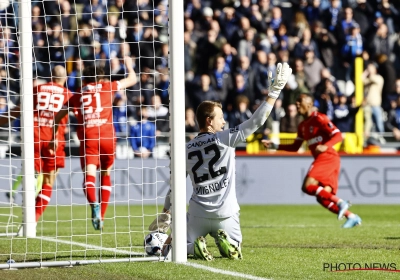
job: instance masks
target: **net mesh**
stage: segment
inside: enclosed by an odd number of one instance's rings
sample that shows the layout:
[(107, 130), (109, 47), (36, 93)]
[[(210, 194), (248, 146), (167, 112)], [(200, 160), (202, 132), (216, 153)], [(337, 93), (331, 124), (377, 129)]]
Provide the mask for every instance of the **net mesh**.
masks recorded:
[[(22, 221), (23, 190), (21, 186), (21, 156), (20, 119), (12, 117), (12, 110), (18, 105), (22, 94), (20, 90), (20, 52), (19, 43), (21, 18), (18, 13), (17, 2), (0, 1), (0, 110), (3, 118), (7, 118), (11, 121), (0, 128), (0, 267), (12, 258), (17, 263), (83, 260), (89, 261), (146, 257), (143, 241), (148, 232), (148, 226), (162, 209), (164, 199), (169, 187), (169, 126), (168, 89), (169, 85), (168, 64), (168, 10), (167, 1), (148, 0), (128, 1), (119, 0), (111, 1), (94, 0), (88, 1), (71, 0), (55, 1), (32, 1), (33, 64), (32, 69), (34, 87), (53, 81), (52, 70), (59, 65), (66, 69), (67, 77), (65, 87), (76, 95), (81, 91), (84, 68), (94, 66), (105, 69), (104, 80), (115, 81), (127, 78), (128, 74), (123, 58), (128, 55), (133, 59), (137, 80), (135, 85), (116, 93), (112, 103), (113, 123), (116, 134), (116, 145), (115, 162), (111, 171), (112, 190), (108, 208), (105, 217), (103, 231), (95, 230), (92, 225), (91, 210), (82, 189), (82, 183), (85, 175), (81, 168), (79, 147), (82, 143), (76, 135), (79, 125), (75, 110), (70, 111), (68, 124), (65, 130), (65, 167), (59, 169), (49, 204), (37, 223), (37, 238), (27, 239), (17, 234)], [(100, 174), (98, 170), (96, 184), (98, 191), (100, 186)], [(39, 194), (42, 184), (38, 175), (37, 190)], [(101, 193), (96, 193), (98, 200)]]

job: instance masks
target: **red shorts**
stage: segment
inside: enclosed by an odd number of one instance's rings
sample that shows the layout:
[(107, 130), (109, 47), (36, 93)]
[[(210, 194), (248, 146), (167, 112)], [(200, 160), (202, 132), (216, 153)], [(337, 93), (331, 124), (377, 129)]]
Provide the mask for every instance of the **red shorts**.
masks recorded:
[(35, 171), (39, 173), (51, 173), (49, 172), (54, 171), (57, 169), (56, 164), (56, 157), (55, 155), (50, 153), (49, 145), (50, 141), (37, 140), (35, 139), (34, 151), (34, 155)]
[(308, 171), (307, 176), (313, 178), (319, 182), (321, 186), (325, 187), (326, 186), (330, 186), (332, 189), (332, 193), (336, 195), (338, 188), (338, 181), (340, 169), (340, 158), (338, 154), (331, 152), (326, 152), (321, 154), (317, 156), (317, 157), (311, 165)]
[(57, 169), (64, 168), (65, 166), (65, 155), (66, 157), (65, 150), (65, 141), (63, 144), (59, 143), (57, 148), (56, 155), (56, 167)]
[(80, 153), (81, 157), (80, 158), (82, 170), (87, 164), (93, 164), (97, 166), (97, 168), (101, 168), (101, 170), (105, 170), (112, 166), (114, 162), (116, 142), (116, 138), (113, 137), (111, 138), (102, 137), (101, 139), (87, 139), (83, 141), (80, 146)]

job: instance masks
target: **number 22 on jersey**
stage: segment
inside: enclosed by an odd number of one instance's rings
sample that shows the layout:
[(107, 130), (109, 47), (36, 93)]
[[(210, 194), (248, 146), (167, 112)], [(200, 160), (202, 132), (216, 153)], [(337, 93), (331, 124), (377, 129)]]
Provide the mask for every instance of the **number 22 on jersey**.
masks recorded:
[[(216, 144), (212, 144), (208, 146), (201, 150), (195, 150), (189, 153), (188, 154), (188, 158), (189, 160), (195, 157), (197, 158), (197, 161), (191, 169), (193, 173), (194, 180), (196, 184), (209, 180), (209, 176), (210, 174), (212, 179), (213, 179), (227, 172), (227, 170), (225, 166), (222, 167), (217, 170), (214, 170), (214, 166), (220, 158), (221, 157), (220, 150), (219, 150), (217, 145)], [(208, 168), (209, 174), (204, 174), (200, 176), (197, 174), (197, 170), (204, 164), (204, 159), (202, 151), (203, 149), (205, 154), (209, 154), (210, 152), (214, 152), (214, 156), (209, 160), (208, 164)]]

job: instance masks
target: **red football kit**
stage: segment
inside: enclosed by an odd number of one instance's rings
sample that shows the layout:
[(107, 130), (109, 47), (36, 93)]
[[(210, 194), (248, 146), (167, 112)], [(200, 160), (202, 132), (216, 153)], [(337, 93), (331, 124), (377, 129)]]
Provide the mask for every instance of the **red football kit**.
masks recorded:
[(109, 82), (91, 83), (82, 88), (81, 94), (75, 94), (70, 100), (70, 106), (75, 108), (75, 112), (78, 122), (77, 135), (81, 141), (80, 150), (82, 168), (89, 164), (93, 164), (99, 167), (103, 170), (107, 169), (114, 163), (115, 147), (116, 141), (114, 127), (112, 117), (112, 105), (115, 92), (119, 90), (119, 81)]
[[(339, 129), (332, 123), (326, 115), (315, 111), (311, 116), (299, 124), (298, 131), (298, 138), (295, 140), (301, 140), (306, 141), (309, 148), (314, 158), (314, 161), (309, 168), (307, 176), (315, 179), (320, 182), (321, 186), (331, 186), (333, 194), (336, 194), (338, 187), (338, 179), (340, 168), (340, 158), (338, 154), (331, 145), (337, 143), (336, 138), (341, 136)], [(324, 152), (317, 155), (316, 152), (316, 147), (321, 144), (327, 145), (328, 149)]]
[(64, 150), (65, 144), (65, 136), (64, 138), (65, 127), (68, 117), (67, 115), (62, 121), (63, 124), (60, 128), (57, 134), (57, 139), (61, 144), (57, 149), (55, 154), (50, 154), (49, 144), (53, 138), (54, 116), (66, 105), (72, 94), (68, 89), (54, 83), (48, 83), (37, 86), (33, 90), (34, 114), (34, 141), (35, 169), (38, 173), (43, 172), (48, 173), (64, 166), (65, 154)]

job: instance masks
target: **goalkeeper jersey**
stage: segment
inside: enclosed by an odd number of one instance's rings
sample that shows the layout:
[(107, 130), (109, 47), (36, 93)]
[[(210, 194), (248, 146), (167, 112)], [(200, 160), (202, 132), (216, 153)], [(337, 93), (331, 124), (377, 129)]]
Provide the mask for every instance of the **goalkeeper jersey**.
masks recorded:
[(192, 180), (193, 192), (189, 204), (189, 214), (195, 216), (209, 218), (216, 218), (229, 217), (238, 212), (240, 208), (239, 207), (236, 196), (235, 179), (236, 168), (235, 167), (235, 147), (241, 142), (245, 141), (246, 138), (240, 125), (234, 128), (215, 133), (202, 133), (186, 144), (186, 164), (187, 172)]

